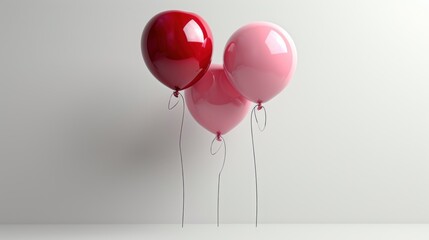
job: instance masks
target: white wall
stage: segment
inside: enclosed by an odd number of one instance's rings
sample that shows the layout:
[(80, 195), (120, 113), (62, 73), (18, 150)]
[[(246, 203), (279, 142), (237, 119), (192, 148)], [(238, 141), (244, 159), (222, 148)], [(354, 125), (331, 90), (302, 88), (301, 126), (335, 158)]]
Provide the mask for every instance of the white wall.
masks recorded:
[[(205, 18), (210, 25), (215, 39), (213, 62), (221, 63), (224, 44), (235, 30), (246, 23), (259, 20), (272, 21), (284, 27), (296, 41), (299, 60), (296, 75), (287, 89), (266, 105), (269, 119), (267, 130), (256, 136), (259, 170), (261, 223), (429, 223), (429, 2), (425, 0), (397, 1), (313, 1), (244, 1), (42, 1), (23, 1), (1, 0), (0, 8), (0, 223), (180, 223), (181, 183), (177, 144), (180, 112), (166, 110), (170, 91), (151, 76), (142, 59), (139, 47), (141, 32), (145, 24), (154, 14), (167, 9), (181, 9), (196, 12)], [(208, 147), (213, 136), (195, 123), (187, 112), (183, 140), (187, 188), (186, 223), (214, 223), (216, 219), (216, 175), (221, 163), (221, 156), (211, 157)], [(254, 199), (253, 170), (249, 130), (249, 117), (227, 136), (229, 155), (223, 177), (221, 204), (221, 223), (252, 223), (254, 219)]]

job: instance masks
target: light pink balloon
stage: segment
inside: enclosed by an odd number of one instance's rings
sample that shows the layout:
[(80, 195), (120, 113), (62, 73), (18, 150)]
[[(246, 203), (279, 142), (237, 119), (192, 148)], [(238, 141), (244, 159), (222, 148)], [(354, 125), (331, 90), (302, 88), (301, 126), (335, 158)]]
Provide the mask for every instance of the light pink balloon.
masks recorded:
[(230, 81), (239, 92), (248, 99), (256, 103), (262, 103), (267, 102), (283, 90), (287, 85), (295, 72), (297, 61), (297, 55), (296, 48), (292, 39), (288, 33), (280, 27), (272, 23), (262, 22), (257, 22), (245, 26), (237, 30), (230, 38), (225, 48), (224, 55), (224, 67)]
[(239, 93), (231, 84), (227, 78), (221, 65), (212, 65), (202, 78), (194, 85), (190, 88), (185, 90), (185, 96), (186, 104), (192, 116), (198, 123), (209, 131), (219, 136), (227, 133), (228, 132), (241, 122), (248, 112), (251, 103)]

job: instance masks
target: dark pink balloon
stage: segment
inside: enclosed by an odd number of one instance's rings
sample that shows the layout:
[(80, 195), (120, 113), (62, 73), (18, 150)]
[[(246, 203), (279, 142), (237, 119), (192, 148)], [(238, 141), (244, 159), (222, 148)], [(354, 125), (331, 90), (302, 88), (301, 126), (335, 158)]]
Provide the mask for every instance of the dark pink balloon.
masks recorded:
[(294, 74), (297, 62), (297, 55), (295, 46), (293, 41), (289, 34), (280, 27), (274, 24), (265, 22), (257, 22), (245, 26), (237, 30), (230, 38), (227, 43), (224, 53), (224, 66), (228, 77), (236, 89), (244, 96), (248, 99), (256, 103), (262, 103), (267, 102), (283, 90), (287, 85)]
[(185, 96), (186, 104), (192, 116), (198, 123), (209, 131), (217, 135), (222, 135), (228, 132), (241, 122), (248, 112), (250, 104), (250, 102), (245, 98), (234, 88), (226, 77), (223, 67), (219, 65), (212, 65), (203, 77), (193, 86), (185, 91)]
[(154, 16), (146, 25), (143, 32), (141, 42), (141, 48), (145, 63), (150, 71), (158, 80), (171, 89), (179, 91), (187, 88), (191, 86), (201, 78), (210, 66), (213, 46), (212, 34), (206, 22), (199, 16), (193, 13), (180, 11), (166, 11)]

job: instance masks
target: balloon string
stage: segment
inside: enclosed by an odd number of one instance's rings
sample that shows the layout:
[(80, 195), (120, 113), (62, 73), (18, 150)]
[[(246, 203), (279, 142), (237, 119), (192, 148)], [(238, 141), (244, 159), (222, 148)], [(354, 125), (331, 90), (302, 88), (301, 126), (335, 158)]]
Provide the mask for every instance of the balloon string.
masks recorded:
[[(184, 169), (182, 151), (182, 136), (184, 121), (185, 108), (185, 104), (184, 99), (181, 93), (179, 93), (177, 89), (176, 91), (171, 94), (168, 104), (168, 109), (171, 110), (175, 108), (181, 100), (182, 104), (182, 114), (180, 130), (179, 139), (179, 143), (180, 161), (181, 165), (182, 183), (182, 210), (181, 223), (182, 229), (184, 226), (185, 204), (185, 186)], [(171, 104), (173, 96), (180, 99), (172, 105)]]
[[(227, 154), (226, 143), (224, 138), (218, 134), (212, 141), (210, 149), (210, 153), (213, 155), (217, 154), (223, 145), (224, 149), (224, 157), (222, 165), (220, 170), (218, 174), (217, 193), (217, 227), (219, 227), (219, 218), (220, 200), (220, 191), (221, 175), (224, 168), (225, 163)], [(222, 143), (216, 151), (213, 151), (213, 147), (215, 140), (223, 142)]]
[[(259, 226), (258, 225), (258, 199), (259, 201), (258, 192), (257, 169), (254, 138), (253, 123), (253, 117), (254, 117), (259, 129), (261, 132), (265, 130), (267, 122), (267, 118), (266, 111), (265, 107), (259, 103), (252, 109), (251, 114), (250, 122), (251, 130), (251, 136), (252, 144), (254, 168), (255, 188), (255, 227)], [(258, 118), (256, 114), (256, 110), (261, 110), (261, 108), (264, 112), (264, 124), (262, 128), (259, 124), (259, 122)]]

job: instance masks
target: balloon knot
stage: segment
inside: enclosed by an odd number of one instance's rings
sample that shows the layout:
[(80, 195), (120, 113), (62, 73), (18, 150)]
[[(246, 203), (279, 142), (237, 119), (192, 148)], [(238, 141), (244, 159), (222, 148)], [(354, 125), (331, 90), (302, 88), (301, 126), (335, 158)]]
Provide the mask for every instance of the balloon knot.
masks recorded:
[(216, 137), (217, 142), (218, 141), (222, 141), (221, 134), (220, 132), (217, 132)]
[(261, 101), (258, 101), (257, 108), (257, 110), (261, 110), (263, 108), (262, 103)]
[(173, 95), (177, 98), (179, 95), (179, 91), (177, 88), (173, 93)]

